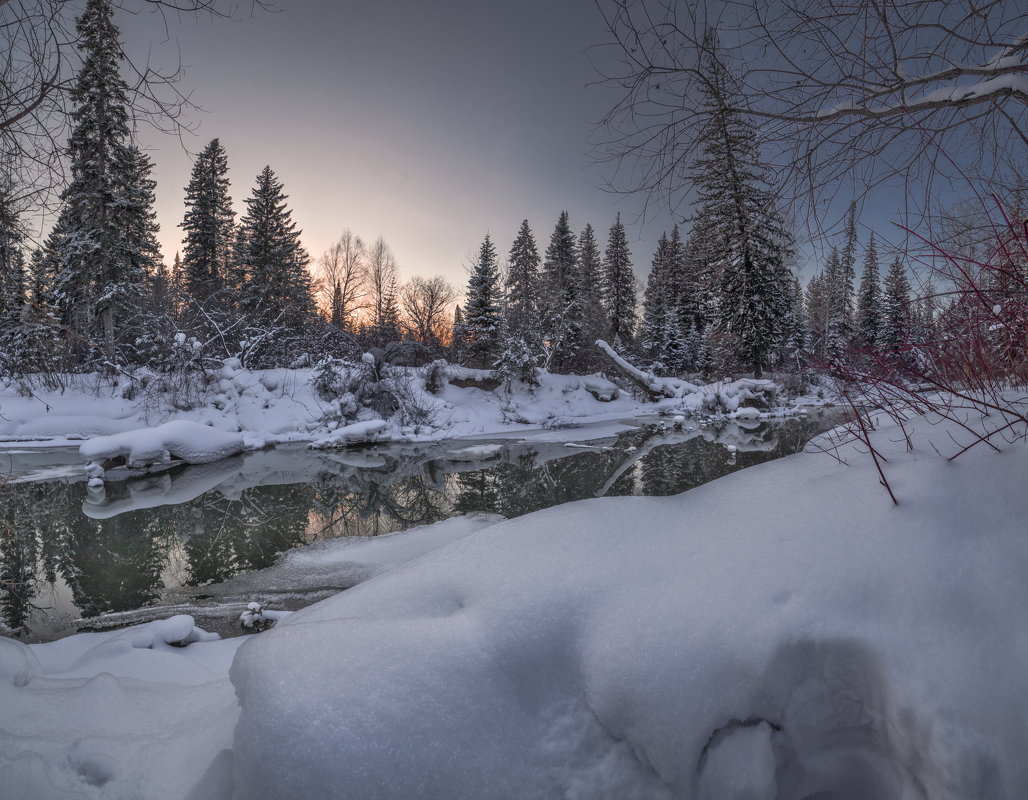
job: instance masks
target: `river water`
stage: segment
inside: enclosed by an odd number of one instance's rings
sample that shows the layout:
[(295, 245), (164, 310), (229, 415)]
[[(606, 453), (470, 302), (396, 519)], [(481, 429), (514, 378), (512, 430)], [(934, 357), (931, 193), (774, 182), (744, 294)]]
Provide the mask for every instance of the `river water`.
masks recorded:
[[(245, 574), (270, 567), (285, 550), (336, 536), (376, 536), (476, 511), (514, 517), (566, 502), (599, 496), (676, 494), (737, 470), (802, 450), (811, 437), (838, 424), (840, 416), (829, 411), (781, 421), (737, 422), (673, 430), (653, 419), (629, 421), (632, 428), (601, 440), (564, 442), (559, 431), (549, 431), (541, 440), (452, 441), (420, 445), (391, 445), (355, 451), (315, 452), (297, 445), (250, 453), (212, 464), (183, 466), (143, 479), (109, 482), (102, 493), (88, 491), (76, 450), (5, 448), (0, 455), (7, 462), (6, 479), (0, 483), (0, 631), (30, 641), (43, 641), (71, 633), (133, 622), (183, 609), (216, 628), (218, 614), (234, 620), (239, 613), (217, 589)], [(289, 597), (282, 605), (295, 608), (323, 596), (308, 592)]]

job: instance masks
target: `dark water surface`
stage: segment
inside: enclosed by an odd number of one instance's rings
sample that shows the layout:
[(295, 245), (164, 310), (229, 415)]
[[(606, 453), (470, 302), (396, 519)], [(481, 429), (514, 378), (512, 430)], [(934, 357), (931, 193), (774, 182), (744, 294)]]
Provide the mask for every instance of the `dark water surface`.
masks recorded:
[(800, 451), (811, 437), (838, 424), (839, 414), (815, 412), (805, 418), (771, 422), (736, 422), (680, 431), (664, 430), (652, 420), (631, 422), (638, 427), (607, 439), (573, 445), (557, 441), (455, 441), (426, 445), (395, 445), (357, 451), (313, 452), (297, 446), (250, 453), (213, 464), (182, 467), (135, 481), (109, 482), (101, 494), (87, 490), (76, 451), (5, 449), (0, 455), (7, 462), (6, 479), (0, 485), (0, 631), (32, 642), (59, 637), (109, 619), (106, 615), (187, 600), (200, 604), (225, 579), (270, 566), (281, 552), (312, 542), (339, 536), (374, 536), (481, 510), (513, 517), (566, 502), (597, 496), (676, 494), (737, 470)]

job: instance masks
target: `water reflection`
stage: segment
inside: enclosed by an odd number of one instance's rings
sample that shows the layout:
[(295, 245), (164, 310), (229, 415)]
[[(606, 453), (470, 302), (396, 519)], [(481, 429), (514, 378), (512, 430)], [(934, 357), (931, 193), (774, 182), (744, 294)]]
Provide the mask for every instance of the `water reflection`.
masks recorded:
[(88, 617), (155, 604), (170, 588), (218, 583), (240, 573), (270, 566), (282, 551), (328, 537), (376, 535), (441, 520), (457, 514), (480, 511), (514, 517), (557, 504), (602, 495), (666, 495), (680, 492), (745, 467), (798, 451), (815, 434), (832, 426), (838, 419), (819, 416), (811, 419), (676, 431), (648, 424), (601, 442), (575, 446), (558, 443), (507, 443), (468, 451), (468, 443), (383, 447), (371, 452), (314, 453), (298, 447), (255, 452), (214, 464), (185, 467), (133, 482), (111, 483), (100, 493), (87, 490), (84, 482), (52, 481), (0, 483), (0, 630), (31, 638), (51, 630), (63, 596), (65, 614)]

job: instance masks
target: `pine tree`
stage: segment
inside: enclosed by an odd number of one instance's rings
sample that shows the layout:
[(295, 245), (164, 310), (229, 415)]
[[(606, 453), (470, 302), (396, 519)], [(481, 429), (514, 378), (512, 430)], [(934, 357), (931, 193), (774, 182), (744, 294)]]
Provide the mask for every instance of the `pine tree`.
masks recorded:
[(678, 373), (684, 366), (686, 359), (686, 337), (680, 326), (678, 311), (674, 306), (676, 277), (675, 270), (680, 263), (681, 241), (673, 236), (670, 240), (665, 232), (661, 236), (653, 259), (644, 294), (643, 313), (640, 336), (643, 351), (655, 372), (662, 375)]
[(287, 206), (283, 185), (267, 165), (258, 176), (252, 195), (246, 199), (247, 210), (241, 222), (236, 255), (243, 282), (242, 292), (245, 308), (266, 323), (279, 320), (278, 324), (296, 333), (314, 312), (311, 275), (308, 271), (309, 256), (300, 243), (300, 233)]
[(481, 368), (491, 368), (500, 353), (502, 330), (502, 303), (499, 268), (495, 248), (487, 233), (481, 245), (468, 282), (466, 302), (463, 309), (464, 319), (465, 352), (472, 365)]
[(811, 278), (808, 284), (806, 294), (807, 348), (811, 354), (820, 359), (825, 357), (831, 317), (831, 305), (827, 279), (824, 272), (820, 272)]
[(548, 367), (558, 371), (569, 369), (582, 345), (583, 312), (580, 294), (581, 283), (578, 268), (575, 238), (570, 226), (568, 211), (562, 211), (551, 237), (543, 262), (542, 327), (549, 350)]
[(604, 258), (602, 291), (611, 342), (617, 349), (622, 350), (630, 344), (634, 336), (636, 321), (636, 298), (635, 277), (630, 257), (626, 233), (619, 214), (609, 231), (608, 242)]
[(231, 283), (232, 257), (235, 243), (234, 216), (228, 191), (229, 187), (227, 153), (216, 137), (201, 152), (194, 163), (189, 184), (186, 188), (186, 214), (180, 226), (184, 229), (184, 257), (182, 263), (186, 291), (193, 299), (204, 301), (225, 289)]
[(789, 309), (783, 322), (783, 339), (780, 354), (780, 359), (785, 369), (798, 369), (801, 365), (807, 341), (807, 330), (803, 288), (798, 277), (792, 277), (787, 290), (787, 297)]
[(25, 273), (22, 231), (20, 217), (16, 208), (12, 187), (0, 183), (0, 331), (7, 333), (10, 327), (18, 324), (25, 294)]
[(134, 312), (145, 276), (138, 268), (137, 253), (129, 234), (140, 206), (140, 188), (133, 185), (140, 173), (140, 161), (132, 149), (129, 124), (127, 87), (119, 72), (122, 53), (111, 0), (89, 0), (76, 28), (84, 63), (71, 94), (74, 105), (68, 151), (71, 180), (62, 196), (65, 202), (59, 225), (63, 233), (58, 295), (64, 321), (75, 333), (102, 338), (110, 354), (124, 320)]
[[(680, 325), (684, 331), (694, 329), (701, 334), (708, 326), (712, 315), (714, 299), (710, 290), (707, 269), (708, 262), (714, 261), (707, 223), (702, 214), (698, 214), (694, 217), (691, 232), (681, 247), (681, 262), (676, 283), (676, 304), (678, 308)], [(672, 238), (676, 235), (673, 229)]]
[[(766, 167), (761, 161), (756, 129), (737, 109), (741, 107), (737, 85), (715, 56), (705, 58), (706, 81), (703, 102), (710, 118), (700, 135), (702, 153), (694, 165), (700, 204), (712, 246), (718, 248), (714, 265), (717, 272), (717, 328), (735, 338), (738, 357), (751, 365), (757, 377), (781, 340), (787, 304), (782, 292), (789, 272), (786, 263), (793, 242), (782, 221)], [(709, 51), (716, 50), (716, 43), (711, 37)]]
[(47, 376), (54, 376), (60, 365), (62, 350), (60, 343), (61, 324), (57, 304), (57, 293), (58, 277), (63, 269), (61, 246), (65, 240), (60, 216), (47, 238), (42, 249), (34, 252), (30, 261), (30, 275), (31, 291), (28, 333), (28, 358), (33, 372), (42, 373), (49, 388), (55, 388), (56, 384), (49, 381)]
[(861, 340), (864, 344), (872, 346), (878, 341), (881, 311), (880, 306), (881, 302), (879, 282), (880, 278), (877, 251), (873, 233), (866, 249), (858, 296), (856, 327)]
[(577, 252), (578, 260), (579, 297), (581, 302), (583, 331), (582, 335), (583, 347), (587, 348), (598, 339), (607, 339), (607, 321), (602, 298), (602, 265), (594, 230), (590, 224), (586, 224), (579, 236)]
[(540, 259), (536, 243), (526, 218), (522, 224), (509, 252), (506, 286), (505, 325), (510, 336), (519, 336), (527, 342), (538, 339), (540, 327), (539, 293), (540, 283), (539, 269)]
[(846, 349), (849, 339), (850, 327), (846, 317), (845, 304), (845, 270), (838, 250), (833, 248), (824, 271), (825, 283), (825, 321), (822, 357), (833, 359), (839, 359)]
[(878, 344), (879, 348), (888, 356), (895, 359), (900, 358), (908, 344), (912, 321), (911, 317), (910, 286), (903, 265), (898, 256), (890, 266), (884, 282)]
[(845, 241), (840, 254), (840, 292), (841, 314), (851, 334), (854, 324), (854, 290), (856, 279), (856, 264), (858, 240), (856, 204), (852, 202), (848, 214), (845, 235)]
[(383, 294), (379, 313), (375, 321), (373, 336), (374, 341), (380, 346), (393, 342), (399, 341), (401, 337), (401, 324), (399, 302), (399, 289), (396, 274), (390, 275)]
[(155, 206), (156, 198), (156, 182), (151, 176), (154, 166), (151, 158), (134, 144), (129, 149), (129, 181), (126, 187), (125, 246), (128, 263), (127, 268), (135, 286), (142, 286), (163, 261), (158, 238), (160, 228), (156, 218)]
[(466, 331), (464, 317), (464, 313), (461, 305), (457, 304), (454, 310), (453, 329), (453, 333), (450, 346), (450, 359), (454, 362), (462, 362), (464, 355), (464, 351), (466, 339)]
[(23, 368), (26, 282), (22, 231), (19, 217), (14, 202), (13, 191), (10, 186), (0, 185), (0, 366), (9, 374)]

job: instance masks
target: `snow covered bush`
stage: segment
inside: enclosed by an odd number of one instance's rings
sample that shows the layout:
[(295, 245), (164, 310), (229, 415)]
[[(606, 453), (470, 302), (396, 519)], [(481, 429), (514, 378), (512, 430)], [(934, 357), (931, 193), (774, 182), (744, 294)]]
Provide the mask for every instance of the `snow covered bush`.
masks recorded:
[(512, 382), (519, 381), (530, 386), (539, 386), (538, 369), (538, 364), (540, 357), (521, 336), (511, 336), (504, 339), (502, 352), (494, 364), (493, 376), (504, 384), (509, 391)]

